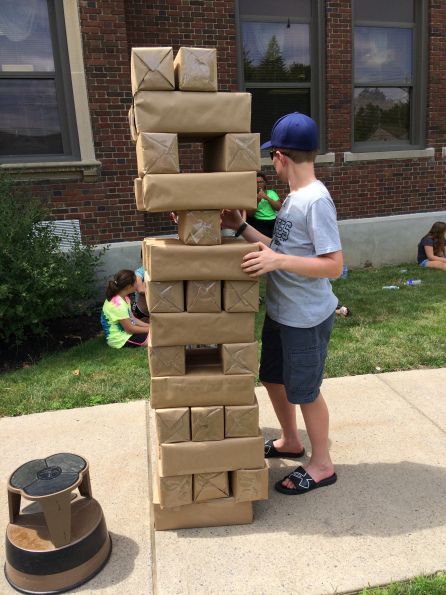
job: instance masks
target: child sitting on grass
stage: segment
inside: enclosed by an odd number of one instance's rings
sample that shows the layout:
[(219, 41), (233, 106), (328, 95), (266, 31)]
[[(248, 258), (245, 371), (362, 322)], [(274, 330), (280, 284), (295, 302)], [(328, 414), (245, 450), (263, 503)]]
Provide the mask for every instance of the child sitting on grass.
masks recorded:
[(131, 304), (128, 296), (136, 291), (137, 278), (134, 272), (130, 270), (120, 270), (108, 284), (106, 291), (106, 299), (103, 305), (101, 317), (101, 323), (104, 330), (107, 342), (109, 346), (114, 348), (131, 347), (147, 346), (150, 325), (137, 319), (131, 314)]
[(417, 260), (419, 265), (423, 267), (440, 269), (441, 270), (446, 271), (446, 242), (445, 238), (446, 230), (446, 223), (442, 222), (435, 222), (428, 233), (420, 241), (418, 245), (418, 251)]

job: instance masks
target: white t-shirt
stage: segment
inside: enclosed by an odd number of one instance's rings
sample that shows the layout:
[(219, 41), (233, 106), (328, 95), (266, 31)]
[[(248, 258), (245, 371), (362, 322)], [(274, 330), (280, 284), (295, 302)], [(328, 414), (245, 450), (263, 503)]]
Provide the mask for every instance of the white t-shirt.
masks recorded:
[[(321, 181), (317, 180), (302, 188), (289, 194), (285, 200), (277, 216), (273, 236), (270, 247), (274, 251), (282, 254), (306, 257), (313, 257), (342, 250), (336, 218), (336, 209), (328, 190)], [(335, 311), (338, 301), (332, 290), (330, 281), (326, 278), (312, 278), (302, 276), (281, 270), (277, 270), (267, 273), (266, 308), (268, 315), (272, 320), (288, 326), (304, 328), (314, 327), (324, 321)]]

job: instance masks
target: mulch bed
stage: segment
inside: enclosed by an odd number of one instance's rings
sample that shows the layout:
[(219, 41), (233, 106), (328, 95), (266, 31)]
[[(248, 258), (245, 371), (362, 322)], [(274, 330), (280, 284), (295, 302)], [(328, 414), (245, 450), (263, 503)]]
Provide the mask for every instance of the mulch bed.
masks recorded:
[(47, 325), (47, 333), (42, 337), (33, 337), (18, 346), (0, 345), (0, 373), (6, 372), (33, 365), (45, 355), (51, 353), (59, 352), (81, 344), (86, 341), (97, 336), (102, 330), (100, 322), (100, 311), (95, 311), (90, 315), (83, 315), (72, 318), (66, 318), (49, 321)]

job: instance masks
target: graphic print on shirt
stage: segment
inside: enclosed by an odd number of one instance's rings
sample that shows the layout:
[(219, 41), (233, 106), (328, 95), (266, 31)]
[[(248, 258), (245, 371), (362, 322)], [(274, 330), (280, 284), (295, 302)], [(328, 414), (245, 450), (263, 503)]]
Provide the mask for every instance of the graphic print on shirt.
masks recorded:
[(275, 224), (273, 238), (273, 243), (280, 246), (281, 243), (287, 241), (289, 237), (290, 231), (292, 227), (292, 222), (282, 218), (277, 217)]

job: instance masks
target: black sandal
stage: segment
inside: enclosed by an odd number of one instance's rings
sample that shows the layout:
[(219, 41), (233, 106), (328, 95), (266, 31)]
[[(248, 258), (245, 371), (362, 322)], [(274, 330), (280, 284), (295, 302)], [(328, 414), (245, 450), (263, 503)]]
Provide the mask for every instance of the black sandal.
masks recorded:
[(277, 450), (273, 443), (275, 439), (271, 439), (266, 441), (264, 445), (264, 458), (282, 458), (295, 459), (303, 457), (305, 454), (305, 447), (298, 453), (282, 452)]
[[(288, 495), (297, 495), (306, 493), (315, 489), (333, 484), (337, 481), (337, 476), (335, 472), (329, 477), (317, 482), (307, 473), (303, 467), (299, 466), (291, 473), (275, 484), (275, 489), (281, 493)], [(293, 488), (287, 488), (281, 483), (288, 478), (295, 487)]]

